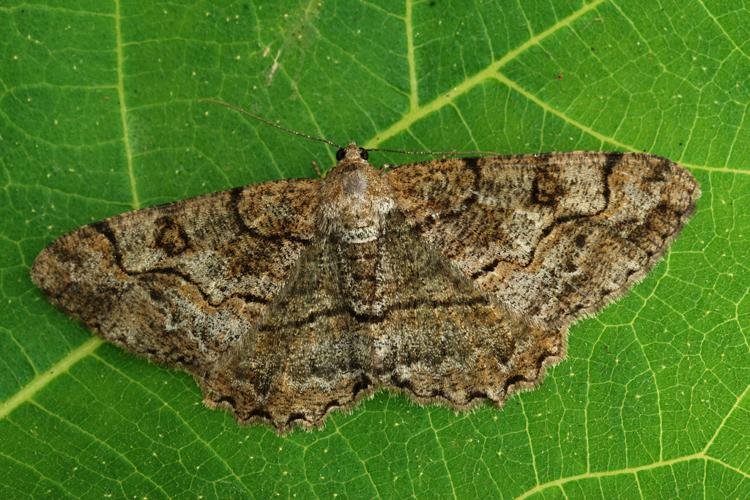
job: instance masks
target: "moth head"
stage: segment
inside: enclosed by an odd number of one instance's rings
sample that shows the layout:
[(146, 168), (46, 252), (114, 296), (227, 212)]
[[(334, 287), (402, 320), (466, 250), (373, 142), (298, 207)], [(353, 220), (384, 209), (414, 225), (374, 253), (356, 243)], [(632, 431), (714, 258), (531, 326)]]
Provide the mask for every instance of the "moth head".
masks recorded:
[[(345, 147), (339, 148), (336, 154), (338, 163), (326, 178), (327, 180), (326, 184), (332, 189), (337, 192), (342, 191), (347, 196), (356, 196), (354, 197), (373, 195), (370, 191), (373, 186), (372, 178), (376, 175), (376, 170), (367, 162), (368, 154), (367, 150), (358, 146), (352, 142)], [(327, 196), (331, 199), (337, 195), (334, 193), (328, 193)], [(380, 183), (375, 182), (376, 185)]]
[(343, 204), (353, 203), (357, 199), (362, 202), (373, 197), (388, 196), (390, 192), (384, 182), (380, 177), (380, 171), (372, 167), (367, 160), (368, 156), (367, 150), (358, 146), (353, 142), (344, 147), (340, 148), (337, 152), (336, 156), (338, 163), (326, 177), (325, 182), (326, 190), (325, 199), (332, 200), (341, 197)]
[(368, 157), (368, 151), (365, 149), (358, 146), (354, 143), (350, 143), (345, 147), (339, 148), (336, 154), (336, 159), (339, 163), (345, 160), (354, 161), (367, 161)]
[(390, 187), (380, 170), (374, 168), (367, 160), (367, 151), (353, 143), (337, 151), (338, 163), (323, 180), (320, 195), (321, 203), (318, 209), (319, 222), (326, 232), (333, 231), (344, 241), (351, 243), (360, 243), (369, 241), (380, 233), (384, 217), (394, 206), (393, 195)]

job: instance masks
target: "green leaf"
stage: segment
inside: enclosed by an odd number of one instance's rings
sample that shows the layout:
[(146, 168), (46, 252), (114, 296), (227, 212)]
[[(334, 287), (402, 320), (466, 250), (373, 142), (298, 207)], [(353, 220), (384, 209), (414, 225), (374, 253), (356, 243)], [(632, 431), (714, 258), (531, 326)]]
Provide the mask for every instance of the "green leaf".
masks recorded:
[[(0, 496), (143, 497), (335, 496), (370, 497), (750, 497), (750, 170), (750, 11), (733, 1), (625, 0), (561, 1), (355, 0), (179, 2), (4, 0), (0, 14)], [(514, 396), (502, 410), (487, 406), (459, 416), (444, 408), (415, 406), (402, 396), (381, 393), (348, 414), (334, 414), (323, 430), (279, 437), (265, 427), (238, 427), (228, 414), (203, 408), (197, 385), (186, 375), (147, 363), (98, 340), (50, 306), (29, 281), (29, 267), (36, 254), (54, 238), (80, 225), (134, 208), (269, 179), (314, 176), (310, 161), (331, 166), (334, 152), (197, 99), (216, 96), (294, 128), (343, 142), (438, 150), (479, 149), (517, 153), (556, 150), (644, 150), (680, 161), (696, 175), (704, 193), (697, 212), (664, 261), (624, 299), (571, 329), (568, 359), (552, 369), (539, 389)], [(404, 157), (372, 154), (373, 163), (404, 162)]]

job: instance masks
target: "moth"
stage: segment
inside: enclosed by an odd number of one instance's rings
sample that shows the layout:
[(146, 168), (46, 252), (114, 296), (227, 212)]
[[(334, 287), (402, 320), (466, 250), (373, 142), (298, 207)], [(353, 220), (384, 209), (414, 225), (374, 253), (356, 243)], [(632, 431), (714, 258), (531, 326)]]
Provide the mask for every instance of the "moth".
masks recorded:
[(284, 180), (248, 186), (128, 213), (87, 225), (55, 240), (35, 258), (31, 279), (55, 305), (105, 339), (139, 356), (190, 372), (202, 389), (206, 406), (229, 409), (240, 423), (266, 422), (279, 432), (320, 426), (331, 410), (352, 408), (359, 400), (383, 388), (402, 392), (421, 404), (444, 404), (461, 411), (487, 400), (499, 406), (516, 390), (539, 384), (547, 367), (564, 357), (569, 324), (598, 311), (625, 292), (654, 266), (692, 214), (701, 190), (692, 175), (670, 160), (647, 154), (583, 152), (440, 159), (380, 170), (369, 164), (367, 151), (352, 143), (338, 150), (336, 165), (325, 178)]

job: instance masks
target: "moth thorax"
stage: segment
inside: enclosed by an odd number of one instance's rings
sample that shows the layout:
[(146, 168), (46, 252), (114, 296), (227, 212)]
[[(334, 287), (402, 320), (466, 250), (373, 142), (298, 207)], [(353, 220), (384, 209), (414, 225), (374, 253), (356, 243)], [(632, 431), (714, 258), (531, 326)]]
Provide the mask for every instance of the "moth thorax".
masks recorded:
[(370, 185), (368, 172), (364, 169), (357, 169), (346, 173), (343, 178), (342, 181), (343, 192), (345, 196), (357, 197), (368, 196), (368, 189)]
[(382, 235), (387, 214), (396, 206), (393, 199), (387, 196), (352, 199), (349, 204), (344, 205), (336, 228), (342, 242), (355, 244), (369, 242), (374, 240)]
[(327, 187), (329, 197), (322, 205), (319, 213), (322, 218), (322, 226), (326, 232), (345, 244), (358, 244), (370, 242), (382, 235), (385, 219), (388, 213), (396, 206), (390, 187), (377, 171), (368, 165), (354, 165), (350, 163), (342, 163), (334, 171)]

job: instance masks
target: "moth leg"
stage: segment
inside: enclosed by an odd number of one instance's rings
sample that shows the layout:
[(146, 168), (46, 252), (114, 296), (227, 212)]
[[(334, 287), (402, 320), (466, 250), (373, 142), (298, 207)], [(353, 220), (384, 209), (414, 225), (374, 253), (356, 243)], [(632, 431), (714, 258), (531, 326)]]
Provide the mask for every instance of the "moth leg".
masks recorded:
[(312, 159), (314, 160), (311, 160), (311, 165), (318, 179), (322, 179), (324, 176), (316, 160)]

